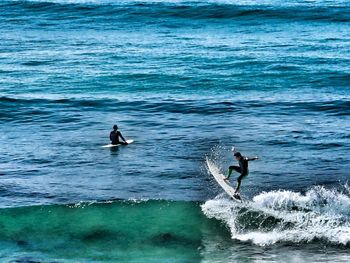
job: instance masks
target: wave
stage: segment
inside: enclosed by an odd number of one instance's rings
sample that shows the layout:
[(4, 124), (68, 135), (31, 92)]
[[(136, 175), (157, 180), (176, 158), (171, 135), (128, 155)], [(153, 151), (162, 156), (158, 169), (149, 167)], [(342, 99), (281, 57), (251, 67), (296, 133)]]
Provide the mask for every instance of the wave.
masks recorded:
[(265, 246), (283, 242), (296, 244), (300, 243), (319, 242), (335, 245), (350, 246), (350, 187), (345, 185), (342, 191), (338, 190), (330, 190), (320, 186), (313, 187), (304, 194), (286, 190), (263, 192), (253, 197), (252, 201), (248, 201), (243, 204), (239, 204), (226, 199), (219, 198), (208, 201), (202, 205), (203, 212), (210, 218), (215, 218), (222, 221), (230, 228), (232, 237), (234, 239), (242, 241), (249, 241), (257, 245)]
[(114, 260), (126, 262), (131, 258), (133, 262), (150, 261), (156, 253), (160, 262), (173, 258), (172, 262), (198, 262), (200, 258), (199, 251), (202, 245), (202, 232), (214, 232), (216, 223), (206, 218), (202, 213), (197, 202), (177, 202), (150, 200), (134, 200), (127, 201), (115, 200), (96, 203), (82, 203), (67, 205), (33, 206), (1, 209), (0, 218), (0, 238), (1, 250), (4, 251), (4, 247), (15, 248), (16, 253), (22, 254), (31, 252), (46, 253), (46, 257), (58, 259), (71, 258), (75, 262), (89, 258), (97, 261)]
[[(335, 245), (346, 249), (349, 245), (350, 217), (350, 188), (345, 186), (342, 192), (318, 187), (313, 188), (304, 194), (283, 190), (259, 193), (250, 201), (240, 204), (221, 197), (203, 203), (195, 202), (155, 200), (115, 200), (96, 202), (84, 202), (66, 205), (50, 205), (4, 208), (0, 210), (0, 250), (12, 256), (10, 262), (29, 262), (27, 254), (33, 262), (46, 262), (45, 259), (68, 262), (86, 261), (109, 262), (153, 262), (156, 254), (158, 262), (213, 262), (216, 254), (223, 258), (231, 255), (237, 255), (237, 246), (247, 245), (247, 241), (253, 242), (257, 247), (246, 246), (241, 248), (249, 254), (263, 246), (285, 242), (295, 244), (310, 242)], [(223, 222), (229, 227), (233, 239), (241, 241), (238, 244), (232, 240)], [(222, 255), (223, 251), (229, 251)]]
[(219, 198), (208, 201), (202, 205), (198, 202), (151, 200), (115, 200), (96, 202), (84, 202), (67, 205), (49, 205), (6, 208), (1, 209), (0, 218), (0, 250), (10, 255), (13, 262), (27, 262), (25, 258), (41, 262), (45, 259), (68, 262), (86, 261), (131, 262), (154, 262), (154, 255), (157, 254), (157, 261), (188, 262), (212, 262), (214, 253), (222, 254), (223, 247), (228, 251), (225, 256), (231, 253), (237, 254), (235, 250), (231, 251), (231, 247), (239, 245), (231, 239), (226, 227), (222, 226), (222, 221), (230, 227), (232, 238), (241, 241), (241, 245), (246, 245), (248, 240), (260, 246), (270, 245), (279, 242), (287, 242), (298, 243), (319, 240), (324, 246), (327, 242), (338, 245), (349, 246), (349, 212), (349, 192), (343, 193), (328, 190), (318, 187), (309, 191), (304, 195), (287, 191), (276, 191), (258, 194), (251, 202), (240, 204), (227, 199)]
[(92, 99), (86, 98), (60, 98), (56, 99), (36, 98), (25, 98), (4, 96), (0, 98), (0, 120), (18, 122), (46, 121), (50, 118), (58, 122), (76, 122), (84, 116), (75, 113), (75, 109), (82, 111), (95, 111), (112, 112), (117, 110), (119, 112), (128, 112), (130, 115), (142, 113), (150, 113), (154, 114), (169, 113), (207, 115), (240, 114), (250, 114), (255, 111), (259, 111), (259, 115), (266, 114), (273, 114), (277, 111), (281, 114), (289, 115), (294, 114), (299, 114), (303, 112), (313, 112), (320, 113), (331, 116), (350, 116), (350, 105), (349, 101), (341, 100), (330, 101), (296, 102), (281, 101), (275, 102), (260, 100), (243, 101), (239, 100), (235, 101), (215, 101), (204, 99), (198, 100), (186, 99), (188, 100), (168, 99), (142, 99), (128, 100), (105, 98), (104, 97)]
[[(130, 21), (130, 19), (140, 20), (147, 19), (162, 19), (167, 18), (200, 20), (204, 19), (247, 20), (253, 20), (258, 23), (262, 20), (276, 19), (281, 20), (304, 20), (334, 22), (350, 22), (349, 12), (350, 6), (345, 2), (338, 1), (332, 5), (328, 3), (313, 3), (312, 5), (307, 3), (301, 4), (299, 1), (283, 3), (283, 2), (278, 3), (268, 2), (262, 4), (258, 1), (230, 3), (226, 1), (140, 1), (66, 1), (5, 1), (1, 6), (3, 9), (8, 8), (18, 7), (34, 13), (45, 13), (49, 12), (61, 19), (73, 20), (84, 16), (88, 17), (97, 16), (102, 20), (109, 19), (113, 20), (118, 19)], [(13, 14), (13, 10), (8, 10), (9, 14)]]

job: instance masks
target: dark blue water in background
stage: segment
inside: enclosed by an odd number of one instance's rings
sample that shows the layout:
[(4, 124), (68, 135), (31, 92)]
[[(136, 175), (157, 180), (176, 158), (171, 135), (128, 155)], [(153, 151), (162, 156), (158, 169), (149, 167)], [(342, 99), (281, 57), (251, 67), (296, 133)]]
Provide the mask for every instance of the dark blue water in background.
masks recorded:
[[(350, 4), (346, 1), (99, 1), (0, 1), (0, 207), (11, 207), (99, 200), (124, 199), (153, 199), (187, 201), (207, 201), (222, 191), (216, 187), (205, 167), (205, 156), (215, 159), (223, 171), (234, 162), (229, 151), (233, 145), (245, 155), (259, 155), (260, 160), (250, 164), (250, 175), (243, 183), (242, 193), (250, 199), (260, 193), (283, 189), (304, 193), (314, 186), (323, 186), (328, 189), (339, 189), (345, 187), (349, 177), (350, 121)], [(112, 125), (117, 123), (127, 139), (135, 139), (135, 144), (113, 150), (100, 148), (109, 142), (108, 137)]]

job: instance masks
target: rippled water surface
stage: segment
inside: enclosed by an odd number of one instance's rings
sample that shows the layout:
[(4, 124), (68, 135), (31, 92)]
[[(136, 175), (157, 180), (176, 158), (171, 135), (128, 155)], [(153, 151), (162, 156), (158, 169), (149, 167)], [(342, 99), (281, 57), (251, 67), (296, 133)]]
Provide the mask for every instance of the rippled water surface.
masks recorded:
[[(247, 262), (295, 261), (302, 262), (308, 258), (318, 262), (349, 262), (348, 252), (350, 231), (348, 208), (349, 199), (350, 101), (350, 4), (346, 1), (220, 1), (125, 1), (99, 0), (11, 1), (0, 2), (0, 186), (1, 227), (0, 255), (5, 261), (20, 260), (98, 262), (102, 261), (153, 262), (150, 256), (158, 253), (160, 261)], [(230, 202), (214, 182), (206, 167), (207, 156), (224, 174), (228, 165), (235, 163), (230, 154), (232, 145), (246, 155), (259, 155), (260, 160), (250, 163), (250, 174), (243, 183), (242, 194), (247, 201), (244, 205)], [(108, 134), (116, 122), (126, 138), (136, 140), (132, 145), (111, 150), (100, 147), (108, 143)], [(122, 227), (128, 222), (145, 220), (147, 226), (158, 226), (153, 232), (137, 235), (146, 226)], [(119, 253), (127, 242), (146, 243), (141, 254), (136, 250)], [(62, 229), (56, 243), (42, 243), (37, 240), (51, 240), (55, 229)], [(184, 217), (190, 219), (183, 232), (178, 233)], [(81, 232), (77, 226), (86, 217), (90, 218)], [(156, 221), (155, 212), (168, 208)], [(57, 249), (60, 245), (71, 246), (71, 250)], [(43, 222), (43, 226), (36, 229), (36, 222)], [(84, 248), (89, 248), (92, 253), (85, 255)], [(110, 208), (113, 220), (106, 215)], [(72, 222), (65, 231), (65, 222)], [(106, 241), (112, 247), (106, 251)], [(202, 225), (193, 229), (192, 223)]]

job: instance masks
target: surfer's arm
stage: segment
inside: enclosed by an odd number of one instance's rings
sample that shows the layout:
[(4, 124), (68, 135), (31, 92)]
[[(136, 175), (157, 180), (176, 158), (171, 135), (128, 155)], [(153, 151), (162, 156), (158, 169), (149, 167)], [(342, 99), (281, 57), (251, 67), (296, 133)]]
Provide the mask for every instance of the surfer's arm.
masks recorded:
[(256, 157), (247, 158), (247, 161), (253, 161), (259, 159), (259, 157), (258, 156), (254, 156)]
[(119, 135), (122, 140), (126, 143), (127, 143), (125, 139), (122, 135), (120, 131), (119, 134)]

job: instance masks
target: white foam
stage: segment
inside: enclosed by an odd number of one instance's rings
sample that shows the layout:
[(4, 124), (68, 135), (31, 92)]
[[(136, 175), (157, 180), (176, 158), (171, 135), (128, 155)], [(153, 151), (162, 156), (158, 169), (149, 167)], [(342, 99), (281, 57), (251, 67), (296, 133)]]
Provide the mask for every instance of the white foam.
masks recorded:
[(252, 201), (242, 204), (238, 204), (222, 197), (211, 200), (202, 205), (202, 210), (206, 216), (220, 220), (226, 223), (231, 231), (232, 238), (243, 241), (249, 241), (262, 246), (270, 245), (279, 242), (289, 242), (296, 243), (312, 241), (316, 239), (336, 244), (346, 245), (350, 243), (350, 207), (349, 186), (344, 186), (345, 191), (330, 190), (320, 186), (312, 188), (304, 194), (296, 192), (283, 190), (263, 192), (253, 198)]

